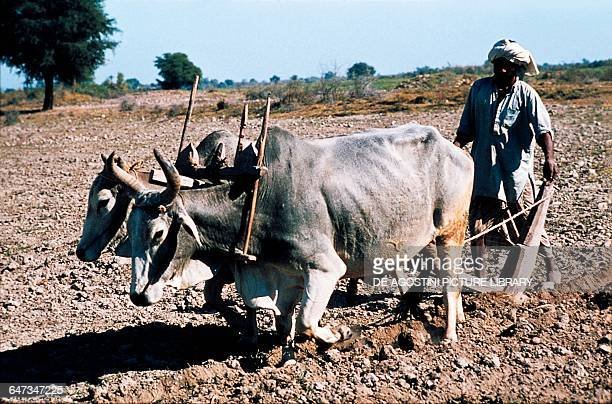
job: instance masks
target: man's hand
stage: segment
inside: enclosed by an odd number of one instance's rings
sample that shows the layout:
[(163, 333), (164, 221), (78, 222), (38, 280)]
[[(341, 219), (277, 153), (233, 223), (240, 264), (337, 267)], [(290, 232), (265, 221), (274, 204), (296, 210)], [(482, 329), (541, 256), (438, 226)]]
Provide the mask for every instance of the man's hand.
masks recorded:
[(473, 141), (473, 137), (471, 135), (459, 132), (458, 131), (455, 139), (454, 139), (453, 143), (456, 147), (462, 148), (467, 144)]
[(557, 177), (558, 171), (557, 165), (554, 156), (554, 147), (552, 138), (551, 133), (547, 132), (542, 134), (538, 142), (544, 152), (545, 160), (543, 168), (543, 175), (546, 180), (551, 182)]
[(546, 159), (544, 163), (543, 170), (543, 174), (545, 179), (550, 182), (554, 181), (558, 174), (558, 170), (556, 162), (554, 159)]

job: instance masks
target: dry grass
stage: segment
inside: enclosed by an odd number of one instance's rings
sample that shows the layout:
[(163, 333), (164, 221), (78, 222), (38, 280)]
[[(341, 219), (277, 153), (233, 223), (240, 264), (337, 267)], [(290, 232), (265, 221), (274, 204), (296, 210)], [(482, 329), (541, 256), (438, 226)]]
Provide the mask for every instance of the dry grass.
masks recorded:
[[(343, 116), (409, 111), (420, 112), (457, 107), (462, 106), (470, 86), (476, 76), (459, 75), (451, 78), (430, 76), (423, 78), (419, 76), (405, 80), (393, 90), (381, 90), (371, 96), (363, 98), (344, 98), (333, 103), (311, 102), (305, 104), (293, 103), (291, 108), (273, 108), (271, 114), (277, 118)], [(531, 80), (530, 83), (548, 103), (576, 105), (589, 105), (609, 107), (612, 100), (612, 82), (599, 82), (578, 84), (549, 80)], [(175, 119), (186, 114), (190, 91), (173, 90), (132, 93), (138, 100), (138, 107), (131, 111), (122, 112), (141, 116)], [(224, 119), (240, 116), (248, 89), (204, 90), (197, 93), (193, 114), (193, 118), (210, 117)], [(106, 116), (121, 112), (121, 102), (124, 98), (108, 99), (97, 99), (89, 95), (62, 90), (56, 92), (55, 112), (82, 115), (99, 115), (102, 110)], [(3, 94), (0, 103), (3, 111), (32, 111), (40, 109), (41, 103), (38, 99), (30, 100), (24, 98), (16, 102), (7, 103), (9, 94)], [(265, 99), (249, 100), (251, 118), (263, 116)], [(222, 99), (224, 103), (224, 108), (217, 107)], [(69, 113), (65, 107), (75, 106), (79, 108), (69, 108)]]

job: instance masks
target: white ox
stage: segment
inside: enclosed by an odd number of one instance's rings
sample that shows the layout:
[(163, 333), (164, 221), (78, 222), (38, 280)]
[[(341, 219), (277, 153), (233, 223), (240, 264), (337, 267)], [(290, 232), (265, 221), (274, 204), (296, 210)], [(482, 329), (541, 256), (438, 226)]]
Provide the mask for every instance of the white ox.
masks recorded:
[[(457, 246), (463, 243), (472, 188), (473, 164), (469, 156), (446, 140), (432, 127), (406, 125), (399, 127), (310, 142), (302, 141), (278, 128), (271, 129), (266, 154), (268, 173), (262, 182), (253, 232), (252, 251), (258, 258), (256, 266), (244, 266), (236, 270), (237, 286), (248, 304), (255, 308), (273, 308), (278, 316), (277, 326), (286, 339), (286, 347), (293, 339), (294, 324), (302, 332), (326, 343), (333, 343), (342, 339), (344, 334), (318, 324), (338, 280), (343, 276), (358, 277), (363, 276), (365, 258), (382, 255), (388, 243), (423, 247), (434, 241), (441, 246)], [(111, 168), (116, 177), (136, 192), (135, 203), (128, 222), (128, 229), (132, 243), (132, 274), (131, 299), (135, 304), (148, 305), (158, 301), (163, 290), (163, 280), (174, 276), (171, 263), (197, 257), (212, 266), (230, 260), (239, 233), (241, 213), (245, 197), (241, 192), (243, 184), (223, 184), (203, 190), (179, 191), (178, 173), (173, 166), (156, 152), (156, 157), (168, 179), (168, 187), (162, 192), (147, 190), (113, 163)], [(446, 339), (457, 340), (456, 322), (463, 319), (460, 292), (448, 289), (445, 293), (447, 316)], [(301, 308), (295, 324), (292, 311), (301, 296)]]

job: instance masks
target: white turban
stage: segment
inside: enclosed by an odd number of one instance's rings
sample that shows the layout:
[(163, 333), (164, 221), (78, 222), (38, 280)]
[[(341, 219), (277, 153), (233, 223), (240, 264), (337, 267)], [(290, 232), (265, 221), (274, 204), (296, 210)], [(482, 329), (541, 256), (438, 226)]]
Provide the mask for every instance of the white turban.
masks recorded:
[(492, 62), (499, 58), (504, 58), (513, 63), (525, 68), (527, 74), (535, 76), (535, 75), (539, 74), (539, 70), (531, 53), (520, 45), (515, 41), (508, 39), (503, 39), (495, 43), (488, 55), (488, 59)]

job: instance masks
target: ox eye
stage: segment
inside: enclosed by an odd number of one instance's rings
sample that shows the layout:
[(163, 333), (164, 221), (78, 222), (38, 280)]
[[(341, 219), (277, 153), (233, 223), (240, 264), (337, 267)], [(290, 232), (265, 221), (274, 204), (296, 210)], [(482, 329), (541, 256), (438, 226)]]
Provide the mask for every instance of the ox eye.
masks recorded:
[(154, 244), (158, 244), (160, 243), (163, 236), (164, 232), (163, 230), (159, 230), (154, 233), (152, 240)]
[(97, 212), (99, 212), (107, 206), (110, 200), (111, 199), (100, 199), (97, 206)]

